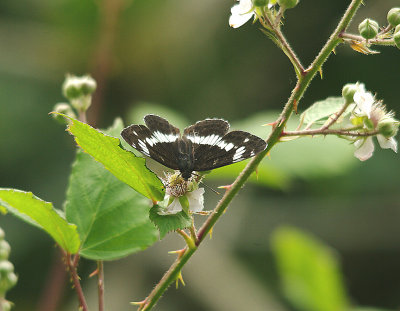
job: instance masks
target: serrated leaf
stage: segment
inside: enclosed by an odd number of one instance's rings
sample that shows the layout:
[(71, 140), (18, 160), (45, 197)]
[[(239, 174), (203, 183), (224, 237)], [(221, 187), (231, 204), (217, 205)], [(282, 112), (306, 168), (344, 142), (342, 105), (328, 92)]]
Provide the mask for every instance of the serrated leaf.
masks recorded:
[(30, 192), (25, 192), (14, 189), (8, 189), (0, 188), (0, 204), (13, 214), (32, 225), (40, 228), (47, 232), (66, 252), (73, 254), (79, 251), (80, 242), (76, 226), (74, 224), (70, 224), (54, 209), (52, 204), (39, 199)]
[[(311, 124), (321, 124), (325, 123), (331, 115), (339, 111), (343, 106), (345, 102), (342, 97), (329, 97), (324, 100), (318, 101), (305, 110), (300, 117), (307, 126)], [(348, 107), (345, 114), (350, 112), (350, 107)]]
[(162, 190), (163, 185), (156, 175), (145, 167), (145, 158), (136, 157), (133, 153), (121, 148), (119, 139), (106, 135), (90, 126), (67, 116), (62, 115), (71, 121), (68, 130), (74, 136), (77, 143), (84, 151), (88, 153), (99, 162), (116, 177), (123, 182), (127, 184), (141, 194), (149, 198), (154, 202), (163, 200), (164, 194)]
[(159, 215), (158, 212), (162, 208), (155, 204), (150, 210), (149, 216), (151, 221), (154, 223), (159, 230), (160, 236), (160, 240), (169, 232), (179, 229), (184, 229), (190, 227), (192, 223), (192, 218), (182, 211), (178, 213), (170, 215)]
[[(126, 184), (119, 180), (91, 157), (83, 152), (78, 150), (73, 166), (67, 193), (67, 200), (65, 206), (66, 216), (69, 221), (77, 224), (79, 233), (82, 241), (81, 255), (86, 258), (98, 260), (110, 260), (119, 258), (144, 249), (153, 244), (157, 239), (157, 230), (148, 217), (150, 206), (150, 201), (132, 189)], [(123, 127), (121, 120), (116, 120), (113, 127), (107, 133), (119, 133)]]
[(327, 311), (348, 310), (349, 305), (340, 271), (339, 264), (333, 250), (319, 241), (295, 228), (287, 227), (282, 227), (275, 231), (272, 237), (272, 247), (277, 263), (282, 282), (284, 293), (293, 305), (300, 310), (309, 311)]

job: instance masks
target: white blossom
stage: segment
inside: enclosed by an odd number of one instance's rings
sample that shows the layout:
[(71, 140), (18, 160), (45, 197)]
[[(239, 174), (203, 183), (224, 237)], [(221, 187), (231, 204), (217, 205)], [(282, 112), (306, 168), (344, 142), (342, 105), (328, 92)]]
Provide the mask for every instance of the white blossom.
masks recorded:
[[(189, 210), (194, 213), (202, 211), (204, 207), (204, 188), (199, 188), (192, 191), (186, 192), (185, 196), (188, 200), (189, 204)], [(171, 195), (167, 194), (164, 201), (169, 202), (173, 198), (173, 202), (163, 209), (158, 212), (161, 215), (169, 215), (178, 213), (183, 210), (180, 202), (179, 197), (175, 197)]]
[(369, 118), (371, 117), (371, 113), (373, 105), (375, 101), (373, 94), (365, 90), (365, 88), (364, 84), (359, 84), (358, 89), (355, 93), (353, 97), (355, 104), (356, 102), (357, 108), (355, 112), (358, 116), (366, 116)]
[(229, 25), (234, 28), (237, 28), (243, 25), (255, 15), (255, 12), (252, 0), (239, 0), (239, 3), (235, 5), (231, 8), (231, 15), (229, 19)]

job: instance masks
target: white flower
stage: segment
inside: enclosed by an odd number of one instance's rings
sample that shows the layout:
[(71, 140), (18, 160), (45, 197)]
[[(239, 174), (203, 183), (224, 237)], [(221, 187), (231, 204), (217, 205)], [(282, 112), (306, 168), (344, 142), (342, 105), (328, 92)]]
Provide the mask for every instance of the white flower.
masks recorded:
[[(372, 137), (366, 137), (368, 138), (363, 138), (356, 141), (355, 140), (354, 146), (355, 144), (356, 149), (354, 153), (354, 156), (358, 158), (359, 160), (364, 161), (368, 159), (372, 156), (374, 149), (374, 145)], [(381, 148), (386, 149), (391, 149), (395, 152), (397, 153), (397, 141), (393, 138), (395, 137), (386, 138), (382, 135), (378, 134), (377, 139)]]
[(358, 89), (355, 93), (353, 97), (355, 103), (356, 103), (357, 107), (356, 114), (359, 116), (366, 116), (370, 118), (373, 105), (375, 101), (374, 97), (371, 93), (366, 91), (365, 88), (364, 84), (359, 84)]
[(229, 25), (234, 28), (237, 28), (243, 25), (255, 15), (255, 12), (252, 0), (239, 0), (239, 4), (234, 5), (231, 9), (231, 15), (229, 19)]
[[(188, 200), (189, 204), (189, 210), (194, 213), (202, 211), (204, 207), (204, 188), (199, 188), (192, 191), (186, 192), (185, 196)], [(175, 214), (182, 211), (182, 206), (179, 200), (179, 197), (175, 197), (171, 195), (167, 194), (165, 198), (165, 202), (169, 202), (172, 197), (173, 199), (172, 203), (170, 204), (162, 210), (158, 212), (161, 215), (168, 215)]]

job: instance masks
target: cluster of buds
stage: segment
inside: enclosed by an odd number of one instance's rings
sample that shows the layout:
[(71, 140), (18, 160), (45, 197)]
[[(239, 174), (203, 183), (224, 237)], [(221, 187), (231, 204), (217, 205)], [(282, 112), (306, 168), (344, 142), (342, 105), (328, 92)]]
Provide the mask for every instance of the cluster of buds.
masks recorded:
[(356, 148), (354, 155), (362, 161), (369, 159), (372, 155), (374, 150), (374, 146), (372, 137), (376, 136), (380, 146), (385, 149), (391, 149), (397, 153), (397, 142), (395, 139), (400, 122), (394, 118), (394, 112), (388, 112), (382, 102), (375, 99), (371, 92), (366, 91), (364, 84), (356, 83), (354, 84), (348, 84), (343, 87), (342, 94), (347, 104), (354, 103), (355, 107), (350, 118), (352, 124), (360, 129), (367, 136), (361, 136), (354, 138), (354, 144)]
[(0, 309), (4, 311), (9, 311), (12, 307), (12, 303), (6, 300), (5, 297), (6, 292), (16, 285), (17, 281), (17, 277), (14, 271), (14, 267), (12, 263), (8, 259), (10, 252), (10, 246), (4, 238), (5, 236), (4, 232), (0, 227)]
[[(61, 113), (73, 118), (77, 118), (74, 109), (78, 112), (79, 115), (83, 113), (84, 114), (90, 106), (92, 101), (92, 95), (96, 89), (97, 86), (95, 80), (88, 75), (82, 76), (80, 77), (71, 75), (67, 75), (65, 80), (62, 86), (62, 90), (63, 94), (69, 101), (69, 103), (60, 103), (56, 104), (53, 110), (57, 112)], [(61, 117), (54, 113), (54, 117), (62, 122), (65, 122), (64, 118)]]
[(166, 195), (162, 204), (159, 205), (164, 208), (158, 213), (161, 215), (169, 215), (178, 213), (183, 211), (187, 214), (201, 212), (204, 207), (204, 188), (199, 188), (200, 177), (194, 175), (186, 181), (181, 175), (179, 171), (174, 173), (166, 173), (164, 178), (162, 180), (166, 190)]
[(279, 7), (282, 12), (288, 9), (294, 8), (298, 4), (299, 0), (236, 0), (240, 2), (231, 8), (231, 15), (229, 19), (229, 23), (231, 27), (236, 28), (240, 27), (248, 21), (253, 18), (255, 21), (260, 18), (264, 15), (265, 10), (273, 9), (275, 5), (279, 5)]
[[(388, 24), (387, 30), (394, 29), (389, 35), (389, 37), (392, 36), (395, 44), (400, 49), (400, 8), (395, 7), (395, 8), (390, 9), (387, 15), (387, 19), (389, 26)], [(359, 24), (359, 27), (358, 27), (360, 35), (365, 39), (368, 40), (376, 38), (379, 34), (380, 27), (378, 23), (374, 20), (367, 18)], [(386, 31), (381, 32), (385, 36), (387, 36)]]

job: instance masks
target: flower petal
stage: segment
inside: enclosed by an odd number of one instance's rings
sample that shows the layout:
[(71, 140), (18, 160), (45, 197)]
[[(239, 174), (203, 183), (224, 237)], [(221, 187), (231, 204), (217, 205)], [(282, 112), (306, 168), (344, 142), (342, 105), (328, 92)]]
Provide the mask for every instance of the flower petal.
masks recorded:
[(234, 5), (231, 9), (231, 15), (229, 19), (229, 25), (234, 28), (238, 28), (244, 24), (253, 17), (254, 13), (252, 9), (253, 5), (251, 0), (240, 0), (239, 4)]
[(368, 118), (370, 118), (371, 110), (372, 110), (372, 106), (375, 101), (374, 97), (370, 92), (366, 92), (363, 86), (360, 85), (360, 87), (358, 91), (356, 91), (353, 97), (355, 103), (357, 104), (357, 108), (359, 109), (360, 114), (368, 116)]
[(187, 193), (186, 195), (189, 201), (189, 207), (190, 211), (195, 212), (195, 213), (198, 212), (202, 211), (204, 207), (204, 195), (203, 197), (204, 192), (204, 188), (199, 188), (195, 190)]
[(358, 158), (359, 160), (364, 161), (368, 159), (372, 156), (374, 150), (374, 146), (373, 142), (372, 137), (368, 137), (366, 138), (357, 140), (354, 144), (356, 148), (355, 153), (354, 151), (354, 156)]
[[(182, 211), (182, 207), (180, 203), (178, 198), (175, 197), (172, 203), (163, 209), (158, 212), (159, 215), (168, 215), (175, 214), (181, 211)], [(166, 195), (165, 199), (168, 203), (170, 197), (169, 195)]]
[(377, 135), (377, 138), (381, 148), (385, 149), (389, 149), (389, 148), (393, 150), (393, 151), (397, 153), (397, 141), (393, 138), (395, 137), (386, 138), (382, 135)]

